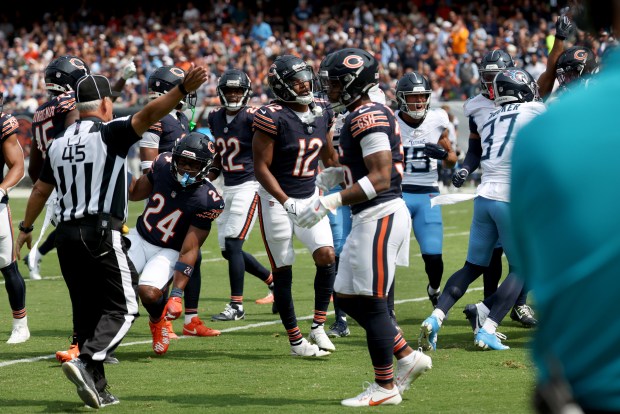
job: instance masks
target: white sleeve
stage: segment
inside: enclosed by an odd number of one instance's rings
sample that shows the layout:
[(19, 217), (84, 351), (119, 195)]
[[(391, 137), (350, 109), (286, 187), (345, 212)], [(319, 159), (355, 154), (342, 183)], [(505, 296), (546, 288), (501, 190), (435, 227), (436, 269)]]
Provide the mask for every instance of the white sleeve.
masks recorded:
[(157, 134), (150, 132), (144, 132), (140, 141), (139, 142), (139, 146), (145, 148), (154, 148), (158, 149), (159, 148), (159, 144), (160, 138)]
[(377, 152), (382, 151), (391, 151), (391, 148), (388, 135), (383, 132), (372, 132), (361, 139), (360, 143), (362, 150), (363, 158)]

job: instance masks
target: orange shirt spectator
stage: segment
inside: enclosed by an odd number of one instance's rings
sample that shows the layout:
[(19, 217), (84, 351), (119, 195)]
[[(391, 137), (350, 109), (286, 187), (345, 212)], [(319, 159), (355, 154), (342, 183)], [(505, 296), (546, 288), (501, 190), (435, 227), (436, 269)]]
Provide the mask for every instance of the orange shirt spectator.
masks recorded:
[(469, 31), (466, 27), (461, 19), (458, 19), (453, 28), (452, 32), (450, 36), (453, 51), (455, 55), (460, 56), (467, 53), (468, 40), (469, 36)]

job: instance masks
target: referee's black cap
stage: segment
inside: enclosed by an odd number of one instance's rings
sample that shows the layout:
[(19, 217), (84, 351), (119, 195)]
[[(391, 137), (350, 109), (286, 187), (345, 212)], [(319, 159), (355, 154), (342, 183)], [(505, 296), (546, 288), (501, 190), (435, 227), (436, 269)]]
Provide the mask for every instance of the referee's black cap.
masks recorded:
[(116, 97), (121, 94), (118, 92), (112, 91), (109, 80), (104, 75), (86, 75), (79, 79), (76, 85), (76, 99), (78, 103), (84, 102), (88, 102), (102, 99), (105, 97)]

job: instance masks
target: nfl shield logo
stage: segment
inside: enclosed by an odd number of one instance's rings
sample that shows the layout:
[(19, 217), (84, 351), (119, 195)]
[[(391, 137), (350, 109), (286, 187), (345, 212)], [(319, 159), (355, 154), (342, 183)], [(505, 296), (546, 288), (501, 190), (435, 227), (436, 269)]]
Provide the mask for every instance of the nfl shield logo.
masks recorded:
[(174, 198), (176, 197), (177, 193), (174, 191), (171, 192), (171, 197)]
[(272, 201), (269, 201), (269, 206), (272, 207), (276, 204)]

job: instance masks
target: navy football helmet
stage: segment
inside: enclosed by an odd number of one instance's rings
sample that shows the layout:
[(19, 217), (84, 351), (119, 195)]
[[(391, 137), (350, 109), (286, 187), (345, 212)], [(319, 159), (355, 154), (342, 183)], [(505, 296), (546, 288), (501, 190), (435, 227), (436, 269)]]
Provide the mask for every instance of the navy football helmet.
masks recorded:
[[(166, 65), (158, 68), (148, 77), (148, 98), (152, 100), (157, 98), (163, 95), (175, 87), (183, 82), (185, 75), (185, 71), (182, 69), (175, 66)], [(181, 110), (185, 110), (189, 108), (195, 108), (197, 101), (197, 96), (195, 92), (192, 92), (185, 97), (181, 102)]]
[[(430, 105), (432, 89), (430, 82), (428, 79), (419, 73), (414, 71), (406, 74), (398, 81), (396, 89), (396, 99), (399, 106), (399, 110), (406, 113), (414, 119), (417, 120), (424, 119), (428, 111)], [(425, 95), (425, 102), (415, 103), (407, 103), (406, 97), (409, 95)]]
[[(272, 91), (278, 100), (290, 103), (297, 103), (305, 105), (310, 105), (314, 100), (313, 90), (314, 76), (312, 69), (300, 58), (293, 55), (283, 55), (277, 57), (269, 69), (268, 74), (268, 83)], [(305, 94), (297, 94), (294, 90), (294, 85), (300, 82), (309, 84), (309, 88)]]
[[(250, 79), (246, 73), (240, 70), (234, 69), (229, 69), (224, 72), (218, 80), (217, 88), (216, 88), (221, 104), (228, 109), (232, 111), (238, 110), (246, 106), (250, 98), (251, 87), (251, 83)], [(236, 89), (241, 90), (241, 97), (235, 102), (226, 97), (227, 91), (230, 89)]]
[(556, 77), (561, 88), (568, 89), (570, 84), (571, 87), (580, 84), (584, 84), (588, 81), (589, 76), (597, 72), (598, 66), (596, 57), (591, 49), (581, 46), (574, 46), (565, 50), (560, 56), (556, 64)]
[(497, 106), (503, 105), (509, 103), (519, 103), (536, 101), (540, 100), (537, 83), (531, 75), (526, 70), (516, 68), (500, 71), (496, 76), (493, 82), (494, 91), (496, 95), (494, 101)]
[(44, 77), (46, 85), (46, 90), (53, 95), (57, 95), (74, 90), (78, 80), (84, 76), (90, 74), (90, 70), (87, 64), (81, 59), (72, 55), (65, 55), (57, 58), (50, 62), (44, 72)]
[(213, 163), (214, 158), (216, 154), (213, 142), (204, 134), (197, 132), (192, 132), (176, 141), (172, 151), (172, 155), (171, 172), (182, 186), (186, 187), (196, 183), (201, 183), (206, 177), (209, 169)]
[(322, 90), (326, 93), (334, 107), (334, 111), (342, 111), (348, 106), (355, 102), (359, 99), (378, 83), (378, 63), (372, 54), (364, 50), (356, 48), (347, 48), (328, 54), (321, 63), (319, 71), (319, 78)]
[(486, 97), (492, 100), (496, 97), (492, 88), (492, 84), (496, 74), (500, 72), (501, 70), (516, 67), (512, 58), (507, 52), (500, 49), (495, 49), (484, 55), (479, 66), (481, 89), (481, 94)]

